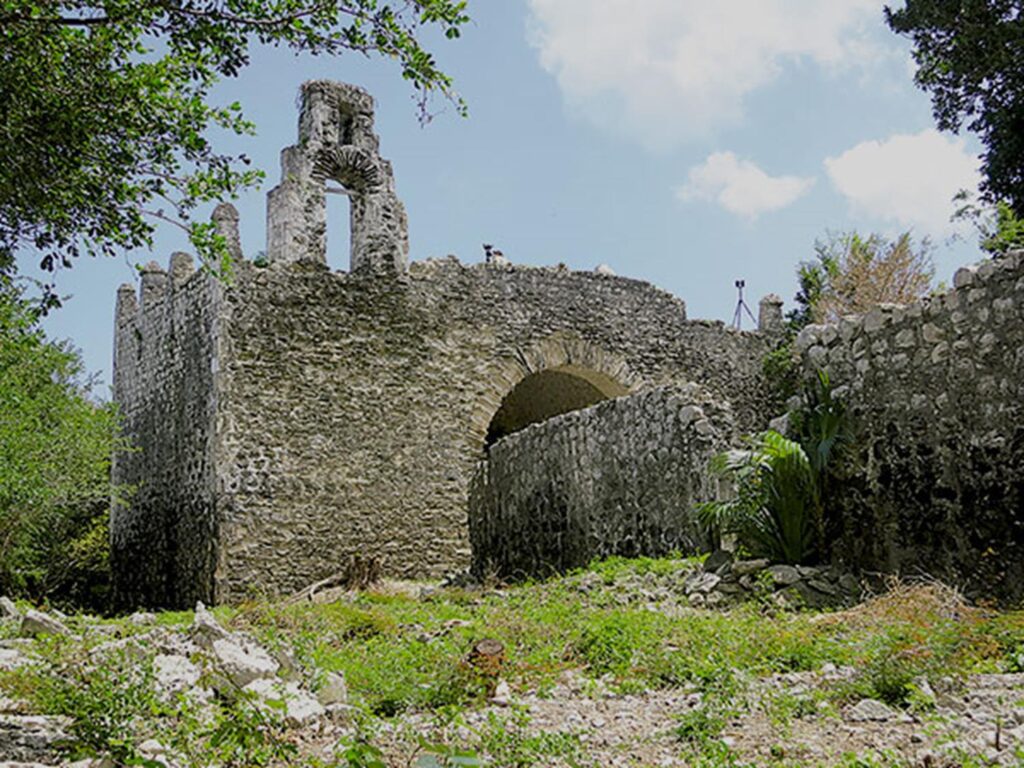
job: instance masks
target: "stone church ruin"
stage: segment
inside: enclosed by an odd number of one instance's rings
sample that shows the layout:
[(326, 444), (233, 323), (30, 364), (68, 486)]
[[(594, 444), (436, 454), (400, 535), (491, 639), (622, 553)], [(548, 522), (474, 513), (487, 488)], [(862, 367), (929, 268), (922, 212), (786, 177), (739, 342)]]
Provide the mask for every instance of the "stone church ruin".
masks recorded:
[[(112, 555), (118, 599), (125, 604), (180, 606), (294, 591), (341, 569), (353, 555), (372, 556), (390, 576), (437, 577), (452, 569), (492, 566), (512, 575), (581, 565), (597, 555), (663, 554), (702, 546), (688, 515), (693, 503), (718, 492), (706, 469), (708, 457), (777, 416), (761, 366), (783, 326), (780, 300), (762, 300), (759, 330), (741, 333), (716, 322), (688, 319), (685, 302), (644, 282), (598, 272), (514, 265), (496, 257), (470, 266), (450, 257), (409, 263), (406, 214), (373, 128), (373, 98), (354, 86), (318, 81), (303, 85), (297, 142), (281, 154), (281, 181), (268, 195), (266, 264), (245, 259), (238, 236), (238, 214), (229, 204), (218, 207), (213, 220), (235, 258), (234, 276), (225, 284), (194, 268), (190, 256), (174, 253), (166, 270), (152, 262), (142, 273), (140, 290), (124, 285), (117, 291), (113, 391), (134, 449), (115, 457), (114, 479), (137, 487), (130, 501), (111, 512)], [(946, 429), (969, 429), (971, 468), (1007, 461), (1005, 474), (992, 475), (991, 489), (1014, 485), (1010, 498), (986, 490), (979, 536), (1006, 525), (1013, 533), (999, 545), (1018, 552), (1022, 435), (1019, 403), (1023, 378), (1021, 259), (1015, 258), (921, 310), (903, 308), (850, 327), (815, 329), (800, 341), (807, 366), (830, 365), (855, 398), (884, 398), (885, 406), (863, 405), (865, 422), (878, 429), (877, 456), (899, 453), (889, 440), (912, 435), (915, 452), (943, 455)], [(908, 472), (914, 477), (916, 520), (909, 529), (896, 502), (884, 507), (883, 534), (850, 547), (875, 563), (899, 566), (916, 546), (936, 546), (940, 528), (925, 529), (931, 496), (947, 493), (940, 515), (949, 523), (972, 515), (971, 476), (954, 467), (921, 477), (892, 457), (902, 475), (888, 475), (876, 466), (858, 481), (856, 498), (890, 498)], [(351, 199), (351, 263), (348, 273), (327, 268), (325, 194), (339, 185)], [(947, 565), (955, 571), (988, 542), (967, 537)], [(983, 409), (977, 420), (954, 412), (960, 406)], [(895, 393), (921, 383), (904, 406)], [(1000, 322), (992, 342), (983, 328)]]

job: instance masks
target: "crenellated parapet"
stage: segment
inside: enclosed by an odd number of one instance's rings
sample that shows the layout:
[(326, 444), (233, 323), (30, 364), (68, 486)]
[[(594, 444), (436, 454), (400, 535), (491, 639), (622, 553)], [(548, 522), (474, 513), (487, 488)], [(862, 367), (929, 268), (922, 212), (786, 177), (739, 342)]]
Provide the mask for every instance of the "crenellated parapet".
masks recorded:
[(213, 476), (213, 422), (217, 392), (218, 329), (222, 310), (222, 287), (213, 276), (196, 271), (190, 254), (174, 253), (165, 267), (154, 261), (141, 267), (138, 288), (128, 283), (118, 288), (115, 315), (113, 394), (121, 413), (124, 432), (132, 447), (115, 455), (112, 470), (114, 480), (134, 488), (129, 502), (117, 501), (111, 509), (112, 564), (118, 574), (117, 599), (125, 606), (144, 601), (158, 606), (211, 598), (216, 519)]

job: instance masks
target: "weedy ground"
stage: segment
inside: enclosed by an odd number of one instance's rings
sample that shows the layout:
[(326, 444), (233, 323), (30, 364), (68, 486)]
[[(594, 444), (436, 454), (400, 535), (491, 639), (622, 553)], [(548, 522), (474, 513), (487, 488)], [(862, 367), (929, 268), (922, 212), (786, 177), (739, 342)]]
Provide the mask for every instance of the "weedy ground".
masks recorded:
[[(98, 635), (83, 630), (100, 622), (102, 642), (148, 631), (127, 620), (70, 619), (81, 636), (36, 643), (37, 664), (0, 674), (0, 696), (26, 701), (34, 712), (69, 716), (75, 722), (73, 754), (106, 754), (144, 765), (133, 746), (151, 737), (174, 746), (190, 765), (427, 766), (772, 765), (903, 766), (920, 760), (904, 748), (886, 749), (883, 739), (842, 742), (807, 751), (807, 722), (842, 722), (842, 712), (865, 698), (887, 703), (901, 718), (899, 727), (929, 733), (939, 698), (959, 696), (973, 676), (1021, 672), (1024, 661), (1024, 614), (969, 606), (955, 591), (937, 584), (899, 585), (851, 609), (837, 612), (782, 611), (766, 599), (719, 612), (662, 600), (647, 586), (668, 584), (694, 567), (693, 560), (612, 559), (568, 576), (510, 587), (475, 590), (384, 587), (345, 595), (332, 603), (284, 605), (258, 600), (215, 611), (227, 628), (250, 634), (267, 648), (293, 653), (313, 690), (328, 672), (340, 672), (348, 683), (350, 708), (343, 723), (295, 732), (242, 698), (215, 701), (201, 714), (182, 701), (170, 707), (153, 695), (145, 674), (147, 658), (111, 657), (85, 675)], [(499, 641), (505, 650), (496, 663), (479, 667), (472, 660), (472, 648), (484, 637)], [(984, 765), (984, 756), (961, 752), (929, 765)], [(573, 707), (589, 700), (611, 721), (572, 717)], [(185, 628), (193, 618), (188, 612), (158, 614), (158, 624)], [(1024, 706), (1017, 700), (1006, 702), (1007, 714)], [(545, 723), (531, 722), (546, 710)]]

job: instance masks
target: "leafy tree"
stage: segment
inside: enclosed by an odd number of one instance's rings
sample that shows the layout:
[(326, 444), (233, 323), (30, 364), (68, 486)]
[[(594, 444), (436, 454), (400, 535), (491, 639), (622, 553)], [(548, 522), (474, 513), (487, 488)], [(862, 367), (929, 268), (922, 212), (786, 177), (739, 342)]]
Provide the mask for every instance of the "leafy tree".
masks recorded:
[(886, 21), (894, 32), (907, 36), (914, 45), (913, 55), (918, 67), (914, 81), (931, 95), (934, 116), (939, 129), (957, 132), (964, 126), (978, 134), (986, 149), (982, 156), (982, 191), (988, 203), (1006, 202), (1018, 216), (1024, 216), (1024, 69), (1020, 64), (1024, 51), (1024, 11), (1019, 0), (906, 0), (904, 8), (885, 8)]
[[(261, 172), (248, 168), (248, 158), (218, 153), (208, 135), (217, 127), (242, 135), (254, 131), (238, 104), (212, 105), (209, 90), (222, 77), (235, 77), (247, 65), (253, 44), (282, 45), (308, 54), (375, 53), (397, 61), (402, 75), (420, 95), (421, 119), (427, 119), (427, 98), (436, 92), (464, 107), (452, 90), (452, 83), (415, 37), (426, 27), (455, 39), (466, 22), (465, 0), (411, 0), (395, 5), (369, 0), (0, 0), (0, 190), (0, 274), (12, 274), (16, 250), (30, 246), (40, 252), (43, 269), (56, 270), (81, 254), (103, 254), (152, 244), (155, 222), (163, 220), (185, 227), (206, 263), (216, 266), (228, 251), (209, 225), (192, 222), (189, 217), (201, 203), (232, 197), (261, 179)], [(58, 303), (50, 285), (44, 305)]]
[(47, 341), (38, 326), (38, 314), (8, 282), (0, 282), (0, 593), (16, 593), (39, 597), (60, 595), (94, 603), (101, 597), (94, 592), (104, 586), (107, 548), (106, 517), (112, 493), (109, 470), (114, 448), (121, 445), (116, 435), (117, 421), (113, 405), (98, 405), (89, 399), (89, 383), (82, 380), (82, 363), (77, 353), (65, 346)]
[(826, 238), (815, 243), (815, 260), (801, 262), (798, 267), (799, 290), (795, 297), (795, 308), (788, 313), (786, 331), (776, 347), (765, 356), (762, 368), (777, 405), (781, 405), (799, 390), (799, 364), (793, 343), (799, 331), (810, 324), (833, 322), (843, 315), (866, 312), (879, 303), (906, 303), (920, 298), (929, 291), (934, 273), (928, 241), (924, 241), (916, 248), (908, 232), (891, 242), (876, 234), (865, 237), (851, 233), (829, 233)]
[(965, 190), (959, 193), (954, 199), (962, 205), (953, 216), (954, 220), (966, 221), (974, 225), (979, 237), (979, 245), (984, 251), (997, 258), (1012, 250), (1024, 248), (1024, 218), (1017, 215), (1008, 203), (1001, 201), (992, 206), (982, 206), (972, 200), (970, 193)]
[(865, 237), (853, 232), (830, 235), (815, 244), (816, 260), (801, 263), (798, 269), (800, 289), (796, 297), (797, 308), (788, 316), (796, 331), (810, 323), (833, 322), (843, 315), (863, 313), (880, 303), (907, 303), (918, 299), (927, 294), (931, 287), (934, 269), (930, 255), (930, 245), (926, 239), (916, 248), (909, 233), (904, 233), (891, 242), (876, 234)]

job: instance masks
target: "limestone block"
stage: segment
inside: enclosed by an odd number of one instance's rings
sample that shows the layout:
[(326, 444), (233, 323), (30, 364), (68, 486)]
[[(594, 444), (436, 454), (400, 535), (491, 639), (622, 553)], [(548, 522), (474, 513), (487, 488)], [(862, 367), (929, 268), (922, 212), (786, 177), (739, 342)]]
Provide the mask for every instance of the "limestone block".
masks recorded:
[(862, 699), (856, 704), (849, 708), (846, 713), (846, 719), (853, 722), (882, 721), (882, 722), (896, 719), (897, 713), (885, 704), (875, 699)]
[(211, 650), (214, 660), (219, 668), (235, 686), (243, 687), (255, 680), (274, 677), (277, 672), (279, 665), (265, 650), (254, 644), (243, 644), (233, 639), (219, 639), (213, 641)]
[(889, 321), (892, 315), (881, 305), (872, 308), (864, 317), (863, 324), (864, 331), (869, 334), (873, 334), (879, 332)]
[(799, 573), (795, 567), (787, 565), (773, 565), (768, 568), (767, 572), (777, 586), (785, 587), (796, 583), (801, 578)]
[(202, 602), (197, 602), (191, 631), (193, 639), (200, 647), (210, 649), (216, 640), (225, 640), (230, 637), (230, 633), (222, 627), (213, 615)]
[(158, 654), (153, 660), (154, 682), (158, 690), (168, 693), (187, 691), (197, 684), (200, 678), (200, 669), (185, 656), (177, 654)]
[(943, 340), (944, 334), (943, 330), (933, 323), (926, 323), (921, 327), (922, 338), (929, 344), (934, 344)]
[(58, 619), (36, 610), (30, 609), (23, 615), (19, 634), (23, 637), (33, 637), (49, 635), (71, 635), (70, 630)]
[(905, 349), (915, 346), (916, 342), (916, 335), (914, 330), (910, 328), (905, 328), (897, 333), (895, 340), (896, 348)]
[(346, 704), (348, 700), (348, 693), (346, 681), (342, 675), (338, 673), (332, 672), (326, 674), (324, 683), (317, 692), (317, 699), (322, 705), (326, 707), (339, 704)]
[(5, 596), (0, 596), (0, 619), (21, 619), (21, 613), (13, 601), (9, 598)]
[(967, 287), (974, 284), (977, 275), (978, 269), (976, 265), (971, 265), (960, 268), (954, 273), (953, 282), (954, 287), (958, 289)]
[(297, 683), (261, 678), (250, 682), (243, 687), (244, 690), (257, 696), (264, 702), (271, 701), (282, 702), (284, 706), (283, 712), (286, 724), (294, 728), (306, 726), (324, 716), (326, 712), (325, 707), (310, 694), (299, 687)]
[(802, 330), (798, 335), (795, 341), (794, 345), (797, 352), (803, 353), (819, 342), (820, 336), (824, 326), (818, 325), (809, 325)]

